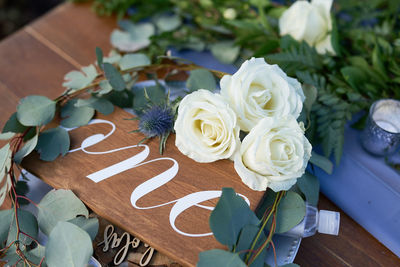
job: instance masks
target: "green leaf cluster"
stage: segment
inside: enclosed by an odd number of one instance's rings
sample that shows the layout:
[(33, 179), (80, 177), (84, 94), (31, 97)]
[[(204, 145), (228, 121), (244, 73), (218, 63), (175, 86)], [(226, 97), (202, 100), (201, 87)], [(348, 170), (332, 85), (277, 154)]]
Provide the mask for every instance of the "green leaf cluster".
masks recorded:
[[(301, 222), (305, 215), (305, 203), (301, 196), (292, 191), (286, 192), (286, 194), (278, 193), (268, 190), (262, 205), (258, 210), (258, 218), (248, 205), (243, 198), (236, 194), (232, 188), (223, 188), (221, 196), (209, 219), (211, 229), (216, 239), (222, 244), (228, 247), (229, 251), (217, 249), (201, 252), (197, 266), (264, 266), (264, 259), (273, 234), (286, 232), (296, 225)], [(310, 187), (304, 190), (310, 192), (315, 192)], [(303, 183), (305, 188), (310, 185), (307, 181)], [(306, 193), (308, 196), (313, 194)]]
[[(38, 216), (36, 217), (29, 211), (18, 208), (16, 215), (14, 209), (0, 211), (0, 248), (9, 247), (3, 259), (7, 261), (9, 265), (13, 265), (21, 261), (21, 252), (26, 259), (25, 263), (38, 265), (41, 261), (43, 266), (83, 266), (88, 263), (89, 259), (93, 252), (92, 241), (97, 234), (99, 224), (97, 218), (89, 218), (87, 207), (69, 190), (54, 190), (46, 194), (38, 205)], [(38, 243), (36, 240), (38, 236), (39, 229), (48, 236), (48, 239), (46, 247)], [(17, 225), (16, 218), (18, 218), (18, 228)]]

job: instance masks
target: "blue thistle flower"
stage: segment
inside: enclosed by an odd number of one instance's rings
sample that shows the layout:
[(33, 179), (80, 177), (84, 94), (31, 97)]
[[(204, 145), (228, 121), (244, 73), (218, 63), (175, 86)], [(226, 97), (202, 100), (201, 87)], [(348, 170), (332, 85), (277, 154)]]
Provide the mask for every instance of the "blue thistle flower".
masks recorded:
[(175, 118), (175, 114), (176, 106), (175, 108), (169, 105), (169, 100), (166, 105), (156, 105), (152, 106), (143, 112), (141, 116), (130, 119), (131, 120), (139, 120), (139, 129), (130, 132), (139, 132), (143, 133), (146, 137), (142, 139), (139, 143), (140, 144), (154, 137), (159, 137), (160, 141), (159, 146), (159, 151), (161, 155), (165, 148), (167, 140), (171, 131), (173, 131), (174, 124)]
[(174, 113), (172, 109), (168, 106), (161, 106), (157, 105), (151, 107), (145, 111), (140, 117), (139, 127), (139, 131), (145, 135), (149, 138), (155, 137), (157, 136), (161, 137), (165, 135), (170, 133), (173, 129), (174, 125)]

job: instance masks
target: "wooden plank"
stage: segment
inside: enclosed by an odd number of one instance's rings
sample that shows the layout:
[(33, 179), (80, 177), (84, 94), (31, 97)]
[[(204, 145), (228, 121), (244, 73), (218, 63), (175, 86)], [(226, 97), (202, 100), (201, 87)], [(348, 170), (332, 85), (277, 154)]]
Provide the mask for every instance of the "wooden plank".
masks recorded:
[(53, 45), (60, 50), (59, 54), (65, 53), (77, 63), (85, 66), (95, 61), (95, 47), (100, 46), (106, 54), (111, 48), (110, 41), (110, 35), (113, 29), (117, 27), (115, 17), (97, 17), (90, 9), (91, 3), (83, 4), (77, 4), (67, 3), (58, 7), (39, 20), (24, 29), (40, 41), (47, 44)]
[[(234, 169), (232, 161), (224, 160), (207, 164), (198, 163), (181, 154), (174, 144), (174, 136), (171, 136), (167, 144), (166, 152), (161, 156), (158, 151), (158, 140), (154, 140), (148, 143), (150, 150), (149, 155), (139, 153), (147, 150), (143, 147), (130, 148), (108, 154), (88, 154), (82, 151), (73, 152), (53, 162), (44, 162), (39, 160), (37, 154), (33, 155), (23, 162), (24, 168), (41, 178), (47, 183), (56, 188), (67, 188), (73, 190), (94, 212), (124, 229), (169, 257), (187, 266), (195, 266), (198, 259), (198, 254), (202, 251), (214, 248), (224, 248), (212, 236), (196, 237), (187, 235), (210, 233), (208, 221), (211, 211), (191, 204), (176, 219), (176, 230), (171, 222), (175, 209), (194, 200), (192, 193), (208, 194), (217, 192), (224, 187), (233, 187), (236, 192), (249, 198), (253, 211), (265, 192), (254, 191), (243, 184)], [(140, 133), (128, 133), (137, 128), (137, 122), (128, 121), (123, 119), (133, 116), (118, 108), (112, 115), (98, 117), (113, 122), (117, 127), (116, 131), (109, 137), (103, 141), (88, 148), (87, 151), (98, 152), (112, 150), (138, 144), (143, 137)], [(104, 135), (110, 132), (112, 126), (102, 123), (79, 128), (71, 132), (71, 148), (78, 148), (82, 141), (89, 136), (100, 133)], [(93, 173), (126, 160), (134, 161), (134, 155), (143, 156), (141, 160), (135, 163), (129, 162), (129, 169), (96, 183), (88, 177), (93, 177)], [(136, 202), (139, 207), (163, 206), (147, 209), (138, 209), (133, 206), (132, 199), (150, 190)], [(201, 201), (200, 205), (215, 206), (217, 199), (215, 195), (210, 201)], [(175, 176), (174, 171), (178, 165), (179, 171)], [(113, 172), (109, 169), (106, 176)], [(150, 184), (143, 184), (151, 179)], [(117, 168), (124, 169), (121, 165)], [(180, 231), (187, 233), (183, 235)]]
[(0, 43), (0, 56), (2, 60), (0, 62), (0, 82), (19, 98), (29, 95), (36, 94), (42, 94), (47, 96), (53, 98), (61, 94), (64, 89), (61, 88), (64, 74), (76, 68), (24, 31), (20, 31)]

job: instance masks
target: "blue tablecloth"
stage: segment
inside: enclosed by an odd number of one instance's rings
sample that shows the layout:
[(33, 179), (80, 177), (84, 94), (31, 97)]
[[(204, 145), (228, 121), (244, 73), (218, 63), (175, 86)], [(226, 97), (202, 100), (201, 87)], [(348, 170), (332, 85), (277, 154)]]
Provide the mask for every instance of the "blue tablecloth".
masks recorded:
[[(386, 164), (383, 158), (378, 158), (370, 155), (364, 151), (359, 142), (359, 132), (348, 127), (345, 132), (345, 143), (343, 151), (343, 155), (340, 166), (336, 166), (332, 175), (329, 175), (320, 169), (316, 168), (316, 174), (320, 181), (321, 185), (321, 192), (393, 252), (400, 257), (400, 175)], [(208, 52), (178, 51), (172, 50), (172, 55), (188, 59), (199, 65), (209, 68), (229, 73), (233, 73), (238, 69), (234, 66), (220, 63)]]

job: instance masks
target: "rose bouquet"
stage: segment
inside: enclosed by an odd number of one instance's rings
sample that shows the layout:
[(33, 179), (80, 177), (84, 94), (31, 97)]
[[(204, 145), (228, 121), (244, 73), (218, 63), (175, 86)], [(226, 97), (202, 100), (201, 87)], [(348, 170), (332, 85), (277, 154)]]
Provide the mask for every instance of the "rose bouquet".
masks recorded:
[[(278, 66), (268, 64), (262, 59), (253, 58), (243, 63), (234, 75), (224, 75), (221, 80), (221, 94), (214, 93), (201, 89), (188, 95), (181, 101), (175, 126), (176, 138), (176, 145), (182, 153), (199, 162), (212, 162), (217, 160), (229, 158), (233, 160), (235, 169), (245, 184), (254, 190), (265, 191), (268, 187), (275, 191), (287, 190), (295, 184), (297, 179), (303, 175), (308, 162), (311, 156), (311, 146), (304, 134), (304, 125), (296, 121), (301, 111), (304, 98), (300, 83), (296, 80), (287, 76)], [(241, 142), (239, 138), (239, 130), (247, 134)]]

